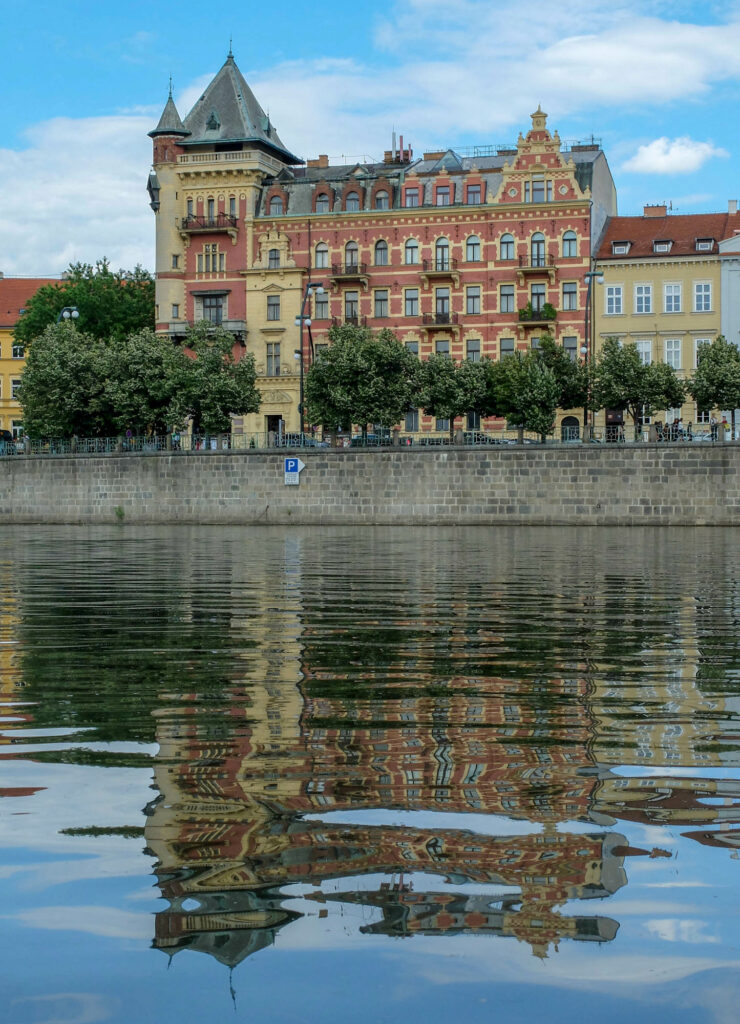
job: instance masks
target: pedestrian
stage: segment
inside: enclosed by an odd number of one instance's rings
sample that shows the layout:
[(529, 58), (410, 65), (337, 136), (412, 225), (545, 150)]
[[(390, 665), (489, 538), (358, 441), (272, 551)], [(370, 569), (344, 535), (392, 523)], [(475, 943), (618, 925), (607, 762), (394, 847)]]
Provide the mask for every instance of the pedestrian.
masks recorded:
[(710, 435), (712, 441), (717, 441), (718, 437), (718, 421), (716, 416), (713, 412), (710, 418)]

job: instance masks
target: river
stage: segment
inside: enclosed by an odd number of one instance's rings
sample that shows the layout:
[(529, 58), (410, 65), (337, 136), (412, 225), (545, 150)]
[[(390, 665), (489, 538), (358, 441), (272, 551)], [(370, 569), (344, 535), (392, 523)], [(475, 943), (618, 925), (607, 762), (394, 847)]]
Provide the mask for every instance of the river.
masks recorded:
[(138, 527), (122, 524), (108, 527), (9, 527), (3, 533), (0, 570), (0, 1020), (12, 1024), (399, 1021), (570, 1021), (594, 1015), (601, 1021), (735, 1022), (740, 998), (738, 886), (740, 867), (740, 547), (732, 529), (632, 528), (300, 528)]

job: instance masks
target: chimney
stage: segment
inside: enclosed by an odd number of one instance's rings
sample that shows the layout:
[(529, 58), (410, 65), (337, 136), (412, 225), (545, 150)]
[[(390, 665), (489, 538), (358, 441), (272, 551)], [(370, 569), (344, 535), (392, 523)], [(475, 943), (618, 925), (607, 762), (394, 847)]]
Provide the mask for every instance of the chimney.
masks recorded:
[(667, 208), (666, 204), (658, 204), (654, 205), (644, 205), (643, 216), (647, 218), (655, 218), (667, 216)]
[(735, 199), (729, 200), (728, 207), (728, 211), (730, 215), (736, 215), (738, 211), (738, 201)]
[(306, 161), (307, 167), (316, 168), (325, 168), (329, 166), (329, 156), (321, 153), (317, 159), (310, 159)]

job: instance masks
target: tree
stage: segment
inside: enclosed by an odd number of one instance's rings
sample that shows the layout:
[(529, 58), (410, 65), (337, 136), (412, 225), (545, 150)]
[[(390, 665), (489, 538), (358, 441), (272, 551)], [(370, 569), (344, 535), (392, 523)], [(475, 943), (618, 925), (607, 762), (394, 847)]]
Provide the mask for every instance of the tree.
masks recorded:
[(634, 344), (621, 345), (616, 338), (607, 338), (594, 371), (592, 393), (592, 409), (609, 408), (620, 410), (627, 410), (634, 423), (635, 440), (638, 433), (638, 423), (643, 414), (658, 409), (674, 408), (681, 405), (685, 397), (685, 387), (672, 367), (664, 363), (654, 363), (644, 364)]
[(534, 350), (536, 358), (553, 372), (558, 388), (557, 407), (564, 410), (585, 407), (588, 401), (588, 373), (584, 364), (573, 360), (562, 346), (558, 345), (549, 333), (540, 338), (539, 348)]
[(709, 410), (716, 408), (723, 410), (732, 409), (733, 438), (735, 434), (735, 409), (740, 406), (740, 350), (720, 335), (712, 343), (699, 345), (697, 357), (697, 368), (688, 388), (700, 409)]
[(310, 422), (321, 425), (328, 430), (351, 429), (352, 424), (359, 424), (365, 436), (368, 424), (392, 425), (398, 422), (410, 408), (418, 404), (419, 378), (419, 364), (417, 358), (404, 347), (389, 328), (374, 334), (369, 328), (342, 324), (329, 330), (330, 347), (318, 356), (306, 375), (305, 396)]
[(497, 365), (498, 369), (489, 368), (489, 383), (492, 406), (513, 425), (539, 434), (542, 440), (553, 431), (560, 390), (555, 374), (534, 351), (523, 355), (519, 353), (505, 357)]
[(449, 421), (449, 430), (450, 440), (454, 440), (455, 419), (472, 411), (481, 412), (486, 400), (485, 370), (481, 363), (475, 363), (468, 361), (457, 363), (445, 355), (433, 355), (421, 365), (421, 389), (420, 402), (426, 414)]
[(256, 371), (253, 355), (244, 353), (237, 359), (234, 354), (234, 336), (226, 329), (203, 319), (188, 329), (184, 345), (191, 355), (185, 355), (177, 365), (172, 410), (173, 421), (179, 423), (191, 416), (194, 433), (226, 433), (231, 430), (231, 415), (245, 415), (259, 411), (261, 398), (256, 385)]
[(105, 345), (98, 339), (79, 331), (70, 323), (55, 323), (45, 329), (35, 345), (31, 345), (21, 380), (19, 399), (23, 408), (25, 432), (32, 437), (98, 436), (106, 431), (110, 412), (105, 391)]
[(120, 434), (129, 429), (135, 434), (166, 434), (170, 428), (182, 425), (183, 417), (176, 402), (178, 383), (187, 376), (190, 361), (182, 349), (174, 345), (168, 337), (156, 335), (150, 328), (134, 333), (119, 343), (106, 345), (103, 352), (104, 391), (110, 411), (111, 433)]
[(80, 263), (71, 264), (62, 280), (39, 289), (26, 304), (25, 311), (14, 330), (15, 340), (27, 347), (50, 326), (54, 325), (63, 307), (76, 307), (80, 313), (76, 325), (89, 336), (105, 340), (111, 338), (120, 341), (132, 332), (154, 327), (154, 280), (148, 272), (139, 266), (132, 271), (111, 271), (107, 259), (101, 259), (95, 265)]

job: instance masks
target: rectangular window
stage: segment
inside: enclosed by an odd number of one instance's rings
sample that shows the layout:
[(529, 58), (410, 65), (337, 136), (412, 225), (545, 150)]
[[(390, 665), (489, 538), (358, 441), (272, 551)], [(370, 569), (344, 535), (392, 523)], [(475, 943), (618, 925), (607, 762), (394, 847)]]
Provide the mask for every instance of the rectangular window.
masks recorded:
[(188, 198), (187, 202), (186, 207), (187, 218), (192, 218), (194, 214), (193, 200)]
[(374, 312), (375, 318), (387, 318), (389, 314), (389, 309), (388, 290), (378, 290), (375, 293)]
[(664, 312), (669, 313), (676, 313), (681, 312), (681, 284), (664, 284)]
[(535, 175), (532, 180), (532, 203), (541, 203), (545, 201), (545, 182), (543, 176)]
[(515, 296), (514, 285), (502, 285), (500, 289), (500, 309), (501, 313), (511, 313), (515, 312)]
[(666, 339), (665, 344), (665, 362), (670, 366), (677, 370), (681, 368), (681, 339)]
[(328, 319), (329, 315), (329, 297), (327, 292), (315, 294), (315, 317), (317, 320)]
[(407, 207), (419, 207), (419, 191), (418, 187), (406, 187), (404, 194), (404, 205)]
[(12, 346), (12, 359), (23, 359), (25, 356), (25, 350), (23, 344), (14, 343)]
[(695, 369), (698, 365), (698, 361), (700, 348), (700, 345), (711, 344), (711, 338), (696, 338), (694, 342), (694, 356), (693, 365)]
[(231, 218), (236, 216), (236, 197), (230, 197), (229, 202), (229, 211)]
[(171, 317), (173, 320), (179, 318), (179, 304), (172, 304), (172, 312)]
[(359, 292), (354, 290), (345, 292), (345, 320), (357, 320), (359, 315)]
[(268, 255), (268, 269), (276, 269), (280, 267), (280, 254), (279, 250), (275, 249), (270, 249)]
[(439, 318), (439, 316), (448, 316), (450, 308), (450, 289), (446, 287), (435, 289), (435, 312)]
[(223, 320), (223, 313), (224, 303), (223, 296), (204, 296), (202, 301), (203, 315), (203, 319), (215, 324), (221, 324)]
[(711, 420), (711, 410), (707, 409), (701, 409), (697, 404), (696, 409), (696, 424), (709, 424)]
[(576, 282), (565, 282), (562, 289), (563, 293), (562, 301), (563, 303), (563, 311), (578, 310), (578, 287)]
[(21, 439), (24, 435), (23, 422), (17, 420), (13, 420), (11, 427), (13, 438), (17, 440)]
[(448, 432), (450, 428), (450, 424), (449, 419), (445, 418), (437, 418), (435, 421), (435, 429), (440, 432)]
[(481, 203), (481, 185), (469, 185), (467, 189), (467, 202), (471, 205), (477, 205)]
[(450, 343), (448, 339), (437, 338), (435, 342), (435, 354), (449, 357), (450, 353)]
[(14, 401), (18, 399), (18, 392), (20, 388), (21, 384), (21, 378), (15, 378), (11, 380), (11, 397)]
[(466, 291), (466, 313), (470, 315), (479, 314), (481, 311), (480, 298), (481, 294), (481, 290), (480, 286), (469, 286)]
[(537, 283), (531, 285), (531, 301), (533, 311), (537, 313), (541, 312), (546, 300), (546, 287), (544, 283)]
[(280, 321), (280, 295), (267, 295), (267, 321)]
[(418, 316), (419, 310), (419, 304), (418, 289), (414, 288), (405, 290), (404, 310), (405, 316)]
[(438, 186), (435, 193), (437, 206), (445, 206), (450, 205), (450, 186)]
[(481, 427), (481, 418), (479, 413), (474, 411), (467, 412), (466, 421), (467, 429), (473, 431), (479, 431)]
[(652, 285), (646, 284), (639, 284), (635, 286), (634, 311), (637, 314), (648, 314), (652, 313)]
[(172, 254), (171, 265), (172, 269), (179, 269), (179, 254)]
[(578, 338), (575, 336), (567, 336), (563, 338), (563, 349), (573, 363), (578, 361)]
[(267, 376), (274, 377), (280, 376), (280, 343), (268, 343), (266, 347), (266, 366)]
[(502, 358), (507, 355), (513, 355), (515, 350), (515, 345), (514, 338), (500, 338), (500, 357)]
[(415, 432), (419, 430), (419, 409), (411, 409), (406, 413), (405, 420), (405, 430), (409, 432)]
[(466, 357), (469, 362), (479, 362), (481, 357), (481, 343), (480, 339), (471, 339), (473, 338), (467, 340), (466, 345)]
[(418, 357), (419, 353), (419, 346), (418, 341), (414, 340), (408, 340), (405, 344), (406, 349), (414, 355)]
[(314, 346), (314, 355), (316, 359), (323, 353), (327, 351), (329, 347), (328, 343), (316, 343)]
[(614, 286), (606, 286), (605, 297), (606, 304), (605, 313), (608, 315), (613, 315), (622, 314), (623, 310), (622, 303), (622, 286)]
[(225, 253), (219, 253), (219, 271), (224, 272), (225, 270)]
[(652, 361), (652, 342), (649, 340), (636, 340), (635, 346), (640, 357), (641, 363), (644, 365), (649, 365)]
[(711, 283), (705, 282), (696, 282), (694, 286), (694, 312), (703, 312), (710, 311), (712, 299), (711, 292)]
[(197, 256), (197, 272), (202, 274), (203, 270), (203, 254), (198, 253)]

